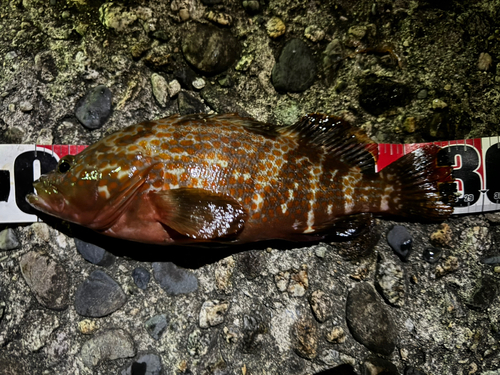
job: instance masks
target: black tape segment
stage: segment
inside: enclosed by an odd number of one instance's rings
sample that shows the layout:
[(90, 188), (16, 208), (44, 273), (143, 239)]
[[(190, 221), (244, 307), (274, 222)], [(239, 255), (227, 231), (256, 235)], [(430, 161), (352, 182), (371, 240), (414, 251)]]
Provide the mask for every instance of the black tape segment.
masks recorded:
[(8, 170), (0, 170), (0, 201), (3, 202), (7, 202), (10, 194), (10, 171)]

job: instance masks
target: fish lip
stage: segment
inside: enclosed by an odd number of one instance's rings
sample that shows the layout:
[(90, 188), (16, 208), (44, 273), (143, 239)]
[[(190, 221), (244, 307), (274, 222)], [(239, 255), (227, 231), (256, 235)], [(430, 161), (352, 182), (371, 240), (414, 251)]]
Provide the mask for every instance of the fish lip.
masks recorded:
[(58, 213), (62, 211), (63, 204), (62, 200), (59, 204), (55, 204), (54, 199), (50, 204), (48, 199), (51, 193), (60, 194), (56, 187), (52, 184), (46, 179), (42, 177), (33, 183), (33, 187), (35, 188), (35, 192), (27, 194), (25, 198), (26, 202), (35, 209), (42, 212), (53, 215)]

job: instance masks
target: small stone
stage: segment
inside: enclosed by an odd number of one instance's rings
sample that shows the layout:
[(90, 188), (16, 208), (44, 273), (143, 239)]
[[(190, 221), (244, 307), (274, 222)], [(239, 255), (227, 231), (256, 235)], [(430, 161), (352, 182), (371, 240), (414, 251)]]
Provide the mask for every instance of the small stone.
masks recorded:
[(417, 96), (418, 99), (425, 99), (428, 95), (428, 90), (426, 89), (422, 89), (418, 91)]
[(179, 11), (179, 17), (182, 22), (185, 22), (190, 19), (190, 15), (189, 10), (185, 8), (181, 8)]
[(397, 307), (401, 307), (405, 305), (406, 286), (402, 267), (390, 259), (386, 259), (377, 264), (376, 279), (376, 288), (382, 295), (387, 302), (392, 305)]
[(22, 112), (29, 112), (33, 109), (33, 105), (28, 101), (22, 101), (19, 103), (19, 107)]
[(416, 121), (415, 117), (407, 117), (404, 121), (403, 126), (404, 130), (409, 133), (414, 133), (416, 129)]
[(162, 314), (160, 315), (156, 315), (149, 319), (145, 322), (145, 326), (146, 330), (153, 339), (158, 340), (159, 340), (165, 331), (166, 331), (167, 325), (166, 315)]
[(78, 252), (82, 255), (84, 259), (91, 263), (105, 267), (109, 267), (113, 264), (115, 260), (115, 256), (104, 249), (96, 245), (83, 241), (79, 239), (75, 238), (74, 240)]
[(167, 99), (169, 95), (168, 84), (165, 78), (159, 74), (153, 73), (151, 76), (151, 81), (153, 94), (155, 98), (160, 105), (160, 106), (165, 107), (167, 102)]
[(324, 39), (325, 35), (325, 32), (319, 27), (315, 25), (309, 25), (311, 26), (307, 26), (304, 32), (304, 37), (314, 42), (318, 42)]
[(254, 59), (255, 58), (251, 55), (244, 55), (238, 62), (235, 67), (235, 70), (238, 71), (247, 71), (252, 63)]
[(311, 86), (315, 79), (316, 75), (316, 64), (311, 51), (303, 41), (299, 39), (291, 39), (284, 47), (279, 57), (278, 62), (273, 66), (271, 77), (272, 83), (276, 90), (282, 92), (300, 92), (304, 91)]
[(159, 356), (153, 353), (148, 353), (140, 356), (137, 360), (133, 361), (131, 365), (126, 369), (121, 372), (120, 375), (160, 375), (162, 372), (162, 367), (161, 360)]
[(500, 254), (495, 254), (495, 255), (481, 259), (481, 263), (491, 265), (500, 265)]
[(205, 87), (206, 83), (204, 79), (203, 81), (203, 78), (196, 78), (192, 83), (192, 85), (195, 89), (200, 90)]
[(76, 107), (76, 112), (75, 114), (78, 120), (86, 127), (90, 129), (98, 129), (107, 121), (111, 114), (112, 110), (112, 93), (105, 85), (100, 85), (88, 91), (86, 95), (79, 101)]
[(373, 352), (388, 356), (394, 351), (396, 344), (396, 336), (398, 331), (391, 316), (379, 298), (371, 285), (367, 283), (359, 283), (348, 294), (346, 306), (346, 318), (349, 329), (354, 338)]
[(125, 11), (124, 7), (115, 3), (111, 2), (105, 2), (99, 9), (99, 19), (104, 26), (114, 29), (118, 32), (122, 32), (126, 30), (130, 24), (137, 20), (137, 16), (134, 12), (130, 11), (130, 12)]
[(300, 356), (307, 359), (314, 359), (317, 355), (317, 344), (318, 346), (317, 328), (315, 322), (311, 319), (307, 317), (302, 317), (297, 321), (293, 324), (292, 328), (293, 344), (294, 351)]
[(242, 2), (242, 4), (245, 10), (246, 11), (250, 14), (257, 14), (260, 9), (260, 5), (258, 0), (246, 0)]
[(326, 254), (327, 248), (324, 246), (317, 246), (315, 249), (315, 255), (319, 258), (324, 258)]
[(491, 276), (485, 275), (480, 281), (479, 286), (474, 292), (470, 300), (467, 304), (470, 308), (480, 311), (484, 311), (490, 307), (496, 297), (498, 293), (499, 287), (497, 280)]
[(485, 52), (481, 52), (479, 56), (478, 63), (477, 65), (479, 70), (486, 71), (491, 67), (493, 61), (491, 55)]
[[(239, 267), (241, 271), (247, 279), (251, 280), (256, 278), (261, 274), (264, 267), (265, 261), (264, 256), (262, 251), (254, 250), (238, 253), (238, 261)], [(286, 285), (285, 288), (283, 291), (286, 290)]]
[(449, 256), (444, 262), (442, 265), (437, 265), (435, 271), (435, 273), (436, 277), (440, 277), (458, 270), (459, 266), (458, 258), (454, 256)]
[(174, 263), (168, 262), (154, 262), (152, 265), (154, 278), (165, 291), (169, 295), (187, 294), (196, 291), (198, 288), (198, 281), (195, 275), (189, 271), (176, 266)]
[(366, 34), (368, 29), (367, 28), (366, 26), (356, 25), (353, 26), (348, 29), (348, 34), (354, 37), (355, 39), (360, 40), (365, 37)]
[(371, 356), (364, 360), (363, 367), (364, 370), (363, 375), (400, 375), (399, 371), (395, 365), (387, 360), (375, 356)]
[(307, 266), (303, 265), (300, 270), (292, 270), (290, 273), (290, 281), (287, 290), (290, 296), (296, 297), (300, 297), (304, 295), (308, 287), (308, 277)]
[(82, 362), (89, 368), (96, 366), (101, 362), (107, 360), (113, 360), (123, 358), (129, 358), (135, 356), (136, 352), (133, 340), (129, 333), (122, 329), (111, 329), (98, 334), (83, 344), (81, 351)]
[(284, 34), (286, 30), (286, 27), (284, 23), (280, 18), (276, 17), (272, 17), (267, 23), (266, 25), (266, 29), (268, 34), (271, 38), (277, 38)]
[(126, 303), (127, 299), (125, 294), (119, 285), (109, 276), (104, 271), (98, 270), (94, 270), (89, 276), (78, 288), (75, 294), (75, 299), (74, 303), (76, 312), (80, 315), (90, 317), (102, 317), (110, 314), (122, 307)]
[(226, 70), (237, 61), (240, 50), (239, 43), (229, 30), (219, 28), (212, 26), (197, 24), (188, 30), (185, 37), (182, 42), (182, 51), (186, 60), (197, 69), (205, 73), (214, 74), (220, 73)]
[(147, 287), (150, 280), (150, 274), (145, 268), (141, 267), (138, 267), (133, 270), (132, 275), (134, 282), (139, 289), (145, 290)]
[(440, 99), (434, 99), (432, 102), (432, 108), (435, 109), (443, 109), (447, 107), (448, 106), (447, 103)]
[(211, 10), (207, 13), (206, 18), (211, 21), (223, 26), (228, 26), (232, 25), (233, 21), (233, 18), (229, 14), (220, 12), (215, 12)]
[(283, 292), (287, 290), (290, 279), (290, 273), (287, 271), (282, 271), (273, 277), (275, 278), (274, 279), (276, 286), (280, 292)]
[(315, 290), (309, 298), (309, 302), (312, 310), (317, 320), (322, 323), (328, 319), (331, 315), (332, 303), (330, 299), (324, 292), (320, 290)]
[(17, 249), (20, 245), (19, 241), (16, 235), (14, 230), (11, 228), (7, 228), (0, 232), (0, 250), (4, 251)]
[(424, 250), (422, 254), (423, 259), (429, 263), (436, 263), (440, 258), (442, 252), (439, 248), (429, 247)]
[(38, 302), (47, 308), (54, 310), (62, 310), (67, 307), (69, 300), (69, 280), (66, 272), (60, 264), (45, 254), (39, 252), (31, 251), (22, 256), (20, 262), (20, 266), (22, 274), (28, 285), (35, 295)]
[(205, 301), (202, 306), (200, 311), (199, 320), (199, 324), (201, 328), (208, 328), (220, 324), (224, 321), (225, 315), (230, 306), (229, 302), (223, 301), (220, 302), (216, 300), (212, 301)]
[(430, 237), (430, 239), (431, 243), (435, 246), (442, 247), (448, 247), (448, 248), (452, 246), (452, 231), (450, 226), (446, 223), (441, 223), (439, 229), (432, 233)]
[(387, 240), (390, 246), (403, 261), (407, 260), (410, 254), (412, 247), (412, 238), (405, 226), (395, 225), (389, 232), (387, 236)]
[(232, 280), (235, 264), (233, 256), (228, 256), (230, 257), (225, 258), (216, 264), (214, 272), (215, 276), (215, 284), (217, 288), (220, 292), (226, 293), (230, 293), (232, 289)]
[(326, 336), (327, 341), (331, 342), (332, 343), (336, 343), (340, 344), (346, 341), (346, 337), (345, 333), (342, 327), (338, 326), (334, 326), (332, 329)]
[(88, 334), (92, 334), (99, 329), (100, 325), (98, 321), (95, 320), (85, 319), (79, 322), (78, 323), (78, 328), (79, 332), (86, 335)]
[(167, 87), (170, 98), (172, 98), (177, 95), (180, 91), (181, 90), (181, 86), (179, 82), (176, 80), (171, 80), (173, 81), (169, 82), (168, 87)]

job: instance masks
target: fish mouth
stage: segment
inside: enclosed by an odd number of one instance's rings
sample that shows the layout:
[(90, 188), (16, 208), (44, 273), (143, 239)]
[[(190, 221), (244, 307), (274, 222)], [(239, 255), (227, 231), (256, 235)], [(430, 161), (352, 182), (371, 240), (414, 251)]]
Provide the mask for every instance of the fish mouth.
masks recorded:
[(37, 210), (48, 214), (55, 215), (62, 211), (64, 204), (64, 200), (61, 195), (57, 188), (46, 179), (42, 177), (33, 183), (33, 187), (35, 188), (35, 193), (31, 193), (27, 194), (25, 198), (28, 204)]

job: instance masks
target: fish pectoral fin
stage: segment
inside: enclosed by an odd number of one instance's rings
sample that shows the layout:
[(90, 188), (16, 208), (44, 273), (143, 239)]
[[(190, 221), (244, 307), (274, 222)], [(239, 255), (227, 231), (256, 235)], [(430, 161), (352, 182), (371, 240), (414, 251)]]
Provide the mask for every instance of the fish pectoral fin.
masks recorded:
[(202, 189), (192, 188), (180, 188), (159, 192), (154, 192), (150, 193), (150, 198), (158, 210), (159, 220), (165, 225), (171, 228), (181, 234), (196, 239), (212, 239), (231, 236), (236, 234), (241, 231), (246, 221), (247, 215), (241, 204), (237, 200), (230, 196)]

